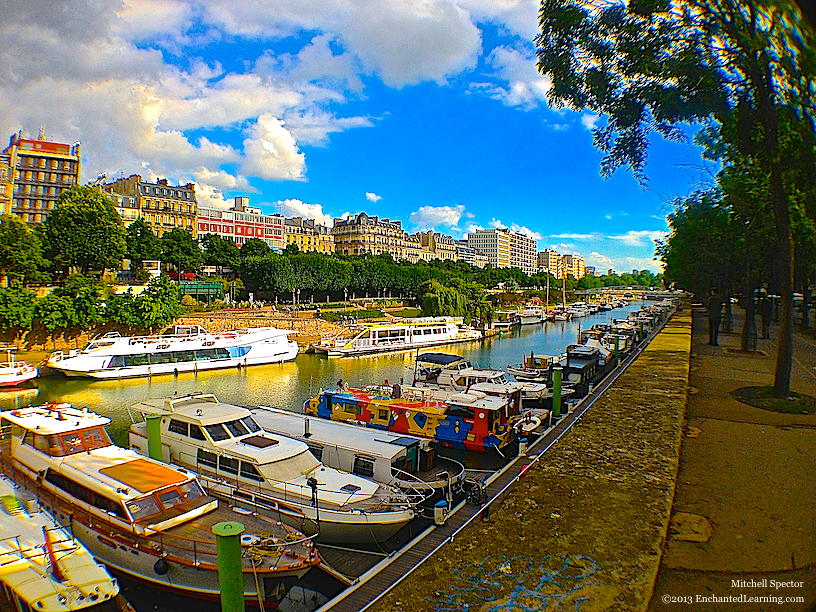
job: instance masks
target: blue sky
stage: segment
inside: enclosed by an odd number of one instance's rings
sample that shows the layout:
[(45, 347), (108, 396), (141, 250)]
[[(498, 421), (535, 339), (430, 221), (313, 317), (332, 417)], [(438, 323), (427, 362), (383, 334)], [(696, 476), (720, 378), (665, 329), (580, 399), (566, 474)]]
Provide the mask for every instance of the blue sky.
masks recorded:
[(0, 110), (0, 123), (7, 136), (22, 128), (34, 136), (43, 124), (49, 139), (83, 143), (83, 182), (104, 172), (110, 177), (134, 174), (197, 182), (199, 202), (226, 207), (235, 195), (248, 195), (253, 205), (292, 216), (310, 216), (330, 225), (333, 218), (362, 211), (401, 221), (407, 231), (434, 229), (458, 238), (475, 228), (508, 227), (535, 237), (540, 247), (581, 255), (600, 270), (658, 269), (653, 240), (665, 233), (669, 199), (685, 195), (708, 178), (696, 147), (654, 140), (647, 169), (650, 189), (644, 191), (624, 169), (605, 182), (599, 175), (600, 154), (593, 149), (590, 128), (604, 119), (580, 112), (550, 110), (545, 102), (549, 81), (536, 72), (532, 40), (536, 33), (537, 3), (531, 0), (32, 0), (15, 2), (0, 15)]

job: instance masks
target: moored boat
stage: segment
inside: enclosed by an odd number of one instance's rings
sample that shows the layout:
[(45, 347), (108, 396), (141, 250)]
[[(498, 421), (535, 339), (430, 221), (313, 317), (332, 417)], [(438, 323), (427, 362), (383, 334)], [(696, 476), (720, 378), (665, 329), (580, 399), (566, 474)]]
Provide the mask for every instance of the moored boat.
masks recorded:
[(130, 446), (144, 454), (150, 453), (148, 422), (154, 417), (158, 422), (163, 460), (192, 469), (206, 478), (205, 485), (214, 494), (245, 500), (256, 508), (309, 533), (319, 532), (318, 539), (323, 542), (353, 544), (383, 543), (415, 517), (414, 508), (423, 498), (413, 499), (397, 488), (326, 466), (313, 455), (306, 443), (281, 435), (273, 435), (263, 430), (248, 409), (220, 402), (210, 393), (147, 400), (136, 404), (131, 409), (148, 419), (130, 426)]
[(38, 373), (38, 368), (16, 359), (12, 351), (7, 351), (7, 361), (0, 363), (0, 387), (11, 387), (16, 386), (33, 379), (37, 377)]
[(298, 352), (297, 343), (288, 339), (289, 331), (268, 327), (210, 333), (198, 325), (175, 325), (159, 335), (124, 337), (117, 332), (110, 332), (89, 342), (81, 349), (66, 352), (57, 351), (48, 356), (47, 366), (70, 376), (103, 379), (115, 379), (173, 374), (274, 363), (295, 359)]
[(231, 509), (205, 493), (195, 475), (113, 445), (105, 428), (111, 419), (65, 404), (1, 411), (4, 467), (13, 472), (16, 482), (32, 491), (44, 506), (108, 567), (155, 587), (198, 598), (218, 600), (220, 592), (216, 538), (211, 529), (219, 523), (239, 520), (247, 530), (242, 537), (243, 592), (250, 604), (260, 601), (266, 606), (275, 607), (293, 583), (320, 561), (312, 541), (301, 533), (278, 522), (239, 508)]

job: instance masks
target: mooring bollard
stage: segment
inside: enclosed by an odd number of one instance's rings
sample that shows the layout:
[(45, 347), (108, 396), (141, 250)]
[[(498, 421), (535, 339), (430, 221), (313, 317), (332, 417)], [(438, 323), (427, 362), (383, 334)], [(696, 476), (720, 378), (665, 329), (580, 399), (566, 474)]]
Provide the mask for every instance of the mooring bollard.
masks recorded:
[(245, 606), (240, 537), (245, 528), (243, 524), (231, 521), (218, 523), (212, 527), (212, 532), (216, 535), (219, 585), (221, 592), (221, 612), (245, 612)]
[(447, 510), (448, 506), (447, 501), (443, 499), (435, 503), (434, 508), (434, 521), (437, 526), (441, 526), (445, 524), (447, 516)]
[(554, 367), (552, 375), (553, 381), (553, 409), (552, 416), (557, 419), (561, 416), (560, 410), (561, 406), (561, 391), (562, 371), (562, 367)]
[(145, 417), (146, 422), (148, 449), (148, 456), (154, 460), (163, 461), (163, 457), (161, 435), (161, 415), (150, 415)]
[(518, 452), (519, 456), (523, 456), (527, 454), (527, 449), (528, 441), (526, 437), (520, 439), (519, 444), (519, 450)]

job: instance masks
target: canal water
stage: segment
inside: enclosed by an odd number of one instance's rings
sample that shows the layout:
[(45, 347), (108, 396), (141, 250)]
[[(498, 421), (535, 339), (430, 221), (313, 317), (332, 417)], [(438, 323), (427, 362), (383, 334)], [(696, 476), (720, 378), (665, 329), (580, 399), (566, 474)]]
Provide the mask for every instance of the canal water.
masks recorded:
[[(127, 432), (131, 422), (129, 407), (146, 399), (193, 392), (214, 393), (221, 401), (239, 405), (268, 405), (301, 412), (303, 403), (322, 389), (334, 387), (341, 379), (352, 386), (389, 382), (411, 384), (415, 352), (353, 358), (331, 359), (313, 354), (300, 354), (294, 361), (282, 364), (236, 369), (117, 381), (92, 381), (88, 379), (68, 379), (61, 375), (36, 379), (36, 388), (0, 392), (0, 410), (55, 402), (66, 402), (112, 418), (110, 432), (116, 443), (127, 447)], [(626, 317), (627, 313), (642, 308), (642, 301), (633, 301), (629, 306), (566, 322), (550, 322), (522, 327), (482, 341), (445, 346), (428, 349), (462, 355), (478, 367), (504, 369), (510, 364), (520, 363), (523, 356), (531, 353), (556, 355), (564, 351), (567, 345), (575, 343), (580, 329)], [(140, 612), (160, 609), (165, 612), (182, 612), (189, 608), (190, 601), (126, 582), (126, 595)], [(303, 612), (313, 610), (326, 601), (326, 597), (307, 588), (294, 587), (279, 608), (285, 612)], [(199, 612), (216, 611), (219, 607), (195, 602)]]

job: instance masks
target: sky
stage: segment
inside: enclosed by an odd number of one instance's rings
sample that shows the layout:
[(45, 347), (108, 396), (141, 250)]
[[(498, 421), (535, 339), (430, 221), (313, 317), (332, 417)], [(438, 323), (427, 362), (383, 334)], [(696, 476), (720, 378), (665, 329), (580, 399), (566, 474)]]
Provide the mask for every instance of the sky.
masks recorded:
[(599, 174), (600, 153), (593, 148), (591, 129), (605, 120), (586, 112), (549, 109), (546, 96), (551, 83), (535, 69), (536, 0), (4, 0), (0, 25), (0, 134), (9, 136), (21, 129), (34, 138), (44, 125), (47, 140), (82, 143), (82, 181), (139, 174), (146, 178), (169, 178), (172, 183), (196, 182), (199, 204), (228, 207), (235, 196), (244, 195), (265, 211), (313, 218), (330, 226), (334, 219), (361, 212), (400, 221), (408, 232), (435, 230), (458, 239), (479, 228), (509, 228), (535, 238), (539, 248), (580, 255), (600, 271), (660, 270), (653, 241), (665, 235), (672, 199), (685, 196), (712, 178), (694, 145), (653, 140), (649, 154), (649, 188), (644, 190), (624, 168), (606, 181)]

